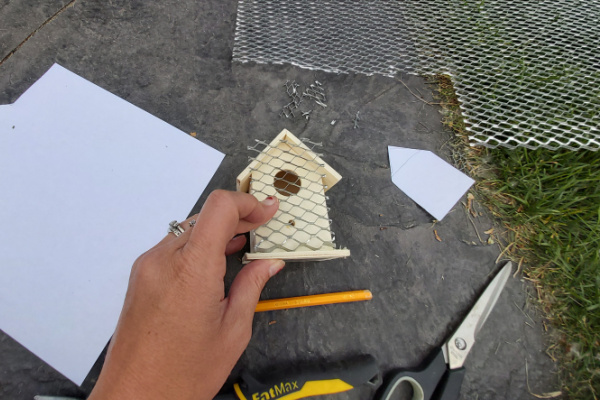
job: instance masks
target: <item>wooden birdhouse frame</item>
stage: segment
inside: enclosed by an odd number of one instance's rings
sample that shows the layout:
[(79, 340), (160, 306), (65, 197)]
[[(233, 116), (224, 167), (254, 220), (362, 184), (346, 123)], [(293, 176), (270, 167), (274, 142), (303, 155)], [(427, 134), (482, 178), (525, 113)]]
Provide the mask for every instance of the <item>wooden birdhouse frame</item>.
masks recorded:
[(236, 186), (238, 191), (247, 192), (254, 195), (260, 202), (269, 196), (277, 197), (280, 203), (278, 211), (268, 223), (250, 232), (250, 251), (244, 255), (244, 262), (260, 259), (277, 259), (303, 261), (318, 261), (344, 257), (348, 257), (351, 252), (347, 249), (337, 249), (326, 202), (329, 198), (324, 194), (343, 177), (321, 159), (320, 155), (313, 150), (317, 144), (305, 139), (300, 140), (287, 130), (283, 130), (271, 143), (259, 141), (247, 149), (257, 153), (250, 164), (237, 178)]

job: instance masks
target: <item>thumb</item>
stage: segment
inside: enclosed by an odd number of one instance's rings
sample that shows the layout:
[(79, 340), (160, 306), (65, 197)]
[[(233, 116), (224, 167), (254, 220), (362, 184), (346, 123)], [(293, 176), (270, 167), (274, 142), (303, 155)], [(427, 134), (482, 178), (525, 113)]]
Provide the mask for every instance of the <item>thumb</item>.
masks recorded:
[(260, 295), (265, 285), (269, 279), (280, 271), (285, 265), (284, 261), (280, 260), (256, 260), (243, 267), (234, 280), (229, 291), (226, 321), (235, 325), (251, 324)]

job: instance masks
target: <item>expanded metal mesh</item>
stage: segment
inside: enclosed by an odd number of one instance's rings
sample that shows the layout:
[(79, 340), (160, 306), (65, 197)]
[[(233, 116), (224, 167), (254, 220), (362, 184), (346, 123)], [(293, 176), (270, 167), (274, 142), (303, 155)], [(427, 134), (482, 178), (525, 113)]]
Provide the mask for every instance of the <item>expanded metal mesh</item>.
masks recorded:
[(251, 232), (251, 252), (268, 253), (282, 251), (315, 251), (335, 249), (335, 238), (331, 228), (331, 221), (328, 216), (329, 209), (326, 203), (329, 197), (324, 194), (327, 188), (323, 181), (324, 175), (322, 171), (324, 166), (317, 158), (321, 155), (314, 152), (314, 148), (321, 145), (301, 138), (304, 147), (285, 139), (271, 145), (265, 141), (256, 140), (256, 144), (247, 148), (258, 155), (252, 159), (251, 170), (250, 193), (262, 201), (270, 195), (279, 198), (279, 209), (273, 218), (266, 224)]
[(484, 1), (446, 0), (383, 0), (357, 1), (245, 0), (239, 2), (233, 59), (241, 62), (288, 63), (302, 67), (340, 73), (379, 74), (396, 78), (399, 72), (429, 75), (448, 74), (452, 77), (472, 144), (494, 147), (561, 148), (599, 150), (600, 143), (600, 0), (578, 1), (567, 0), (535, 1), (488, 0)]

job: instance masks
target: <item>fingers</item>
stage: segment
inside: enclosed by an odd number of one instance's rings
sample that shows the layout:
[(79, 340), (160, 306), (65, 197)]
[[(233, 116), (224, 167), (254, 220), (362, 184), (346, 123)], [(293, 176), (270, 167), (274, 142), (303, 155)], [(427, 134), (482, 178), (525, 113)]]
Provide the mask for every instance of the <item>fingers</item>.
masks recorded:
[(226, 255), (230, 255), (235, 253), (242, 249), (245, 246), (246, 242), (246, 238), (244, 235), (240, 235), (235, 237), (227, 244), (225, 252)]
[(193, 229), (186, 246), (191, 251), (201, 248), (204, 254), (219, 256), (223, 255), (231, 238), (237, 234), (247, 232), (267, 222), (277, 211), (279, 204), (275, 197), (269, 197), (260, 203), (254, 196), (246, 193), (218, 190), (211, 193), (197, 218), (197, 227)]
[(242, 329), (248, 329), (247, 324), (251, 324), (260, 295), (265, 285), (269, 279), (280, 271), (286, 264), (281, 260), (258, 260), (250, 263), (243, 267), (234, 280), (231, 286), (228, 296), (228, 303), (224, 319), (224, 323), (229, 327), (239, 324)]

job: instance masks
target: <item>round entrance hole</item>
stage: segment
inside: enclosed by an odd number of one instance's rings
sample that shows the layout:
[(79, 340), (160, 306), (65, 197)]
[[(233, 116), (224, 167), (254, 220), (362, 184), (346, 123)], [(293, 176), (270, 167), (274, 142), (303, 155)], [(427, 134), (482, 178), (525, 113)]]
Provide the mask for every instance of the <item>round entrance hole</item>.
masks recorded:
[(285, 196), (290, 196), (299, 192), (301, 187), (301, 181), (298, 175), (291, 171), (281, 170), (275, 175), (274, 182), (274, 187), (276, 188), (277, 192)]

